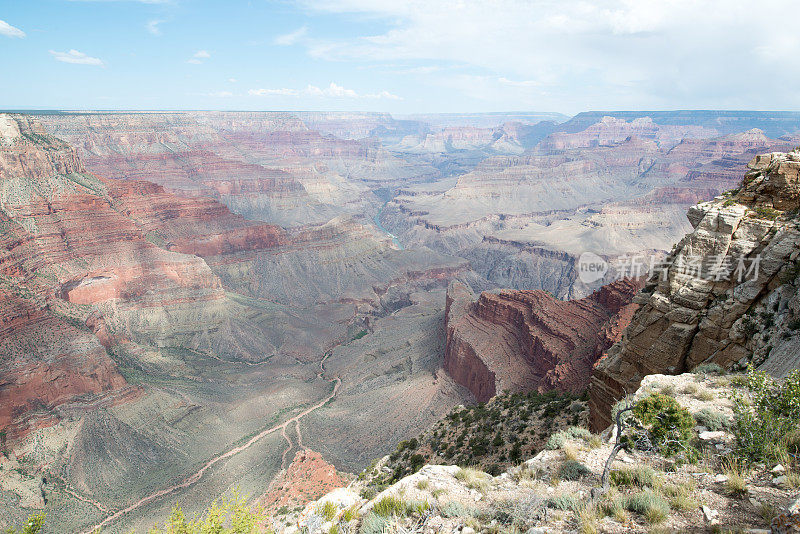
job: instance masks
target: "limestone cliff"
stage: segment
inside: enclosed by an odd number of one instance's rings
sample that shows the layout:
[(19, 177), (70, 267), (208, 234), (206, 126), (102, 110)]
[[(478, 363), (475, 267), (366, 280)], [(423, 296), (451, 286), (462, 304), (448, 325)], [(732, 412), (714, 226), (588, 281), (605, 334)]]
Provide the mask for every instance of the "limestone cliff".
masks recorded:
[(663, 269), (655, 271), (636, 301), (641, 305), (622, 338), (596, 366), (590, 389), (593, 427), (597, 430), (610, 424), (610, 407), (627, 393), (635, 391), (644, 376), (657, 373), (676, 374), (689, 370), (701, 363), (712, 362), (727, 368), (752, 362), (780, 375), (798, 364), (798, 341), (795, 333), (800, 315), (797, 299), (797, 282), (800, 235), (797, 213), (800, 202), (800, 151), (787, 153), (772, 153), (754, 157), (740, 189), (691, 208), (687, 214), (694, 230), (678, 243), (668, 256)]
[(603, 287), (586, 298), (572, 301), (561, 301), (542, 291), (526, 291), (504, 290), (498, 293), (484, 292), (476, 301), (467, 287), (455, 281), (448, 291), (446, 312), (447, 336), (444, 365), (448, 373), (459, 383), (470, 389), (479, 401), (486, 401), (501, 390), (521, 391), (558, 389), (577, 393), (587, 386), (593, 364), (618, 338), (630, 319), (636, 306), (630, 303), (639, 286), (637, 282), (625, 279)]

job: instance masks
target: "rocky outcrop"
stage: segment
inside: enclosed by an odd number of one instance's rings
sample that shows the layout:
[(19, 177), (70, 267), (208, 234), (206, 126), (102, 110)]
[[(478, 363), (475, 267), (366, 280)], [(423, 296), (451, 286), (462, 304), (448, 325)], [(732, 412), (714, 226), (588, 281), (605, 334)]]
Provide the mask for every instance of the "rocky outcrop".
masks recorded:
[(690, 208), (687, 216), (694, 230), (676, 245), (662, 268), (655, 271), (636, 301), (641, 305), (622, 338), (596, 366), (590, 389), (593, 427), (599, 430), (610, 424), (610, 407), (627, 393), (635, 391), (643, 377), (650, 374), (677, 374), (691, 369), (701, 363), (712, 362), (725, 367), (768, 361), (776, 372), (787, 367), (785, 360), (797, 361), (789, 347), (796, 347), (795, 337), (787, 325), (798, 316), (796, 280), (800, 233), (796, 215), (800, 202), (798, 175), (800, 168), (800, 152), (766, 154), (753, 158), (740, 190)]
[(542, 291), (526, 291), (504, 290), (498, 293), (484, 292), (476, 300), (468, 288), (459, 282), (453, 282), (448, 290), (446, 316), (447, 339), (445, 352), (444, 367), (455, 380), (469, 389), (481, 401), (486, 401), (500, 391), (560, 390), (578, 392), (587, 386), (593, 364), (619, 337), (637, 307), (630, 302), (641, 284), (625, 279), (603, 287), (585, 299), (563, 302)]
[(302, 449), (297, 452), (288, 468), (273, 479), (267, 492), (257, 499), (257, 503), (272, 513), (281, 508), (293, 509), (299, 506), (304, 506), (309, 502), (320, 498), (331, 491), (346, 485), (346, 480), (339, 472), (318, 453), (310, 449)]

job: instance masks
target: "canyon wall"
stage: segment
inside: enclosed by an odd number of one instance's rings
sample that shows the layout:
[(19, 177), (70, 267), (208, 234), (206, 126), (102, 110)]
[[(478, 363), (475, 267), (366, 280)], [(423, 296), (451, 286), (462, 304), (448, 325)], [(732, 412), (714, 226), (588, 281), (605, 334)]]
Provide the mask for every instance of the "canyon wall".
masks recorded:
[(476, 300), (465, 284), (452, 282), (447, 295), (445, 369), (459, 383), (470, 389), (479, 401), (484, 402), (500, 391), (557, 390), (579, 392), (587, 387), (593, 364), (620, 336), (637, 306), (630, 302), (641, 284), (635, 281), (624, 279), (603, 287), (586, 298), (572, 301), (562, 301), (543, 291), (503, 290), (497, 293), (484, 291)]
[(596, 366), (590, 388), (592, 423), (596, 431), (611, 424), (610, 411), (615, 402), (636, 389), (643, 377), (649, 374), (675, 374), (687, 371), (702, 363), (715, 363), (725, 368), (742, 367), (750, 363), (760, 365), (780, 376), (798, 365), (798, 342), (792, 325), (800, 316), (797, 304), (797, 262), (800, 255), (800, 228), (798, 224), (800, 152), (763, 154), (752, 159), (740, 189), (690, 208), (687, 215), (694, 230), (679, 241), (667, 258), (665, 268), (655, 272), (636, 300), (640, 307), (622, 338)]

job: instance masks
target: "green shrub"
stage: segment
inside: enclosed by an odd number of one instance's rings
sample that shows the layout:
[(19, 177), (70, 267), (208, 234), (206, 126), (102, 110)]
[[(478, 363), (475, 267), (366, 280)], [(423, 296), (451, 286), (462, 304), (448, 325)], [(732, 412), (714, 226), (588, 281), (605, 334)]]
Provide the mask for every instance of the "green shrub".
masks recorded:
[(611, 471), (610, 476), (610, 481), (612, 485), (619, 487), (636, 487), (640, 488), (651, 487), (656, 487), (658, 484), (658, 480), (654, 470), (647, 466), (638, 466), (634, 468), (625, 468), (618, 470)]
[(441, 512), (443, 516), (448, 518), (463, 517), (475, 517), (479, 512), (475, 508), (466, 506), (459, 502), (451, 501), (441, 507)]
[(382, 517), (401, 516), (407, 515), (407, 508), (405, 503), (400, 499), (394, 496), (389, 495), (382, 498), (373, 506), (373, 512)]
[(622, 503), (622, 507), (629, 511), (642, 515), (651, 523), (658, 523), (663, 521), (669, 515), (670, 509), (669, 504), (660, 496), (649, 490), (646, 490), (623, 498)]
[(26, 534), (38, 534), (44, 526), (45, 522), (45, 513), (30, 515), (25, 524), (21, 527), (19, 531), (12, 527), (4, 531), (4, 534)]
[(740, 497), (747, 493), (747, 483), (741, 474), (737, 472), (732, 471), (727, 473), (727, 479), (725, 483), (726, 488), (735, 496)]
[(643, 427), (649, 431), (651, 441), (665, 456), (671, 456), (680, 453), (690, 452), (691, 447), (690, 442), (693, 436), (693, 429), (696, 423), (689, 411), (678, 403), (674, 398), (661, 394), (655, 393), (639, 401), (633, 409), (633, 414)]
[(591, 433), (588, 429), (580, 427), (575, 426), (571, 426), (565, 431), (568, 436), (575, 439), (582, 439), (587, 440), (591, 438)]
[(761, 330), (760, 326), (755, 320), (748, 316), (745, 316), (742, 320), (742, 326), (744, 335), (748, 338), (752, 337)]
[(405, 450), (415, 450), (418, 446), (418, 441), (415, 437), (409, 440), (398, 442), (397, 452), (402, 452)]
[(767, 462), (781, 459), (785, 456), (789, 440), (798, 430), (800, 418), (800, 370), (793, 370), (784, 381), (780, 382), (762, 372), (751, 369), (747, 373), (745, 383), (747, 394), (735, 392), (732, 397), (734, 405), (733, 432), (736, 438), (736, 455), (745, 460), (751, 462)]
[(335, 503), (330, 501), (326, 501), (323, 505), (319, 512), (325, 519), (327, 521), (331, 521), (336, 518), (338, 512), (338, 508)]
[(255, 534), (261, 531), (259, 526), (267, 519), (260, 510), (255, 510), (247, 503), (247, 499), (234, 490), (232, 495), (221, 500), (214, 501), (209, 508), (196, 519), (188, 521), (179, 505), (175, 505), (169, 518), (163, 528), (155, 526), (148, 532), (151, 534), (203, 534), (211, 532), (218, 534)]
[(382, 517), (371, 511), (367, 516), (365, 516), (359, 529), (359, 534), (383, 534), (385, 527), (386, 529), (387, 524), (386, 520)]
[(578, 509), (580, 505), (580, 503), (574, 495), (568, 494), (564, 494), (551, 497), (546, 500), (546, 507), (554, 509), (569, 511), (574, 511)]
[(343, 511), (341, 518), (342, 522), (348, 523), (358, 518), (358, 505), (353, 505)]
[(545, 501), (538, 495), (529, 493), (516, 498), (497, 501), (482, 518), (487, 519), (492, 519), (502, 524), (512, 527), (502, 532), (526, 532), (529, 527), (544, 519), (547, 515), (547, 507)]
[(551, 450), (556, 450), (561, 448), (567, 439), (566, 435), (561, 431), (559, 431), (549, 437), (545, 445), (545, 448)]
[(724, 370), (718, 364), (714, 363), (702, 363), (695, 367), (691, 372), (695, 374), (708, 375), (720, 375), (724, 374)]
[(591, 433), (585, 428), (574, 426), (572, 426), (564, 430), (561, 430), (551, 435), (546, 442), (545, 448), (552, 450), (556, 450), (562, 448), (565, 442), (569, 439), (580, 439), (589, 440), (591, 437)]
[(781, 213), (781, 212), (772, 208), (762, 206), (758, 206), (753, 209), (755, 213), (751, 212), (748, 215), (752, 217), (758, 217), (770, 220), (775, 220)]
[(706, 408), (704, 408), (694, 415), (697, 423), (712, 431), (717, 431), (725, 429), (729, 426), (729, 420), (723, 413)]
[(578, 480), (592, 472), (583, 464), (576, 460), (568, 460), (562, 464), (557, 471), (557, 477), (562, 480), (573, 481)]
[(454, 475), (457, 480), (461, 481), (470, 489), (474, 489), (482, 491), (486, 491), (488, 488), (489, 481), (491, 477), (486, 473), (476, 469), (470, 468), (462, 468)]
[(675, 510), (684, 511), (696, 510), (698, 506), (697, 500), (693, 497), (694, 491), (694, 485), (684, 483), (682, 484), (667, 484), (660, 488), (660, 492), (669, 499), (670, 506)]

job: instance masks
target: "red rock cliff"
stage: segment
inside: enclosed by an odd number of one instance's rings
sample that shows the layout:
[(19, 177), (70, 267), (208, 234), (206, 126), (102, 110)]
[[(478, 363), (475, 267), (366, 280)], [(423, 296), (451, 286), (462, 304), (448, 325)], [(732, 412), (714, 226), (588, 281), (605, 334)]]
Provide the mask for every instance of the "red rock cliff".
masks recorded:
[(542, 291), (503, 290), (498, 293), (485, 292), (476, 300), (467, 287), (457, 282), (452, 283), (448, 291), (446, 316), (447, 336), (444, 365), (448, 373), (459, 383), (470, 389), (479, 401), (485, 401), (501, 390), (522, 391), (556, 389), (575, 392), (581, 391), (588, 385), (593, 364), (618, 339), (637, 306), (630, 302), (641, 284), (627, 279), (605, 286), (588, 297), (573, 301), (561, 301)]

